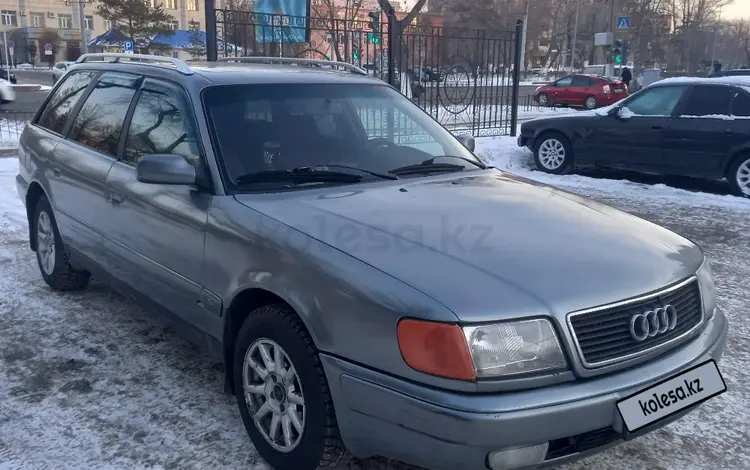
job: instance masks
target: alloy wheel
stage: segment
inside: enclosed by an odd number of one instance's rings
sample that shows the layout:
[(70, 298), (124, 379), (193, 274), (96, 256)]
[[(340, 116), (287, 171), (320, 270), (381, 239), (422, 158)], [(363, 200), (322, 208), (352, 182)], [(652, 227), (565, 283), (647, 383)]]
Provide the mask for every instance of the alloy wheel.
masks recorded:
[(242, 371), (244, 396), (256, 427), (267, 442), (276, 450), (283, 453), (289, 453), (298, 446), (303, 437), (306, 417), (305, 401), (300, 379), (286, 351), (275, 341), (265, 338), (261, 338), (253, 342), (246, 352)]
[(564, 144), (557, 139), (552, 138), (544, 140), (539, 148), (538, 153), (539, 161), (545, 169), (553, 171), (556, 170), (562, 166), (565, 160), (566, 154)]
[(746, 196), (750, 196), (750, 159), (746, 159), (738, 168), (736, 174), (736, 181), (739, 188), (742, 193)]
[(42, 211), (39, 214), (36, 226), (37, 228), (37, 251), (39, 258), (40, 264), (45, 274), (49, 276), (53, 274), (55, 267), (55, 257), (56, 253), (55, 238), (51, 220), (47, 212)]

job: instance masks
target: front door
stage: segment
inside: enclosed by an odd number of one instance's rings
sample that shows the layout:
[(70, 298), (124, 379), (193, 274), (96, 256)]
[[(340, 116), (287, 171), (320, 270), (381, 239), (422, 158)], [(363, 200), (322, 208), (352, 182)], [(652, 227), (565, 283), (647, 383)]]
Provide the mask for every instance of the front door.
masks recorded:
[(197, 138), (195, 120), (185, 92), (177, 86), (160, 81), (146, 80), (142, 86), (129, 124), (125, 129), (125, 141), (121, 159), (112, 167), (106, 181), (112, 208), (103, 242), (109, 256), (110, 269), (117, 274), (118, 279), (162, 309), (177, 315), (179, 319), (205, 331), (207, 320), (201, 303), (204, 237), (211, 194), (201, 188), (184, 185), (165, 185), (141, 183), (137, 180), (136, 163), (143, 154), (178, 154), (198, 167), (203, 164), (202, 152)]
[(627, 169), (644, 170), (661, 168), (665, 163), (664, 149), (665, 141), (665, 134), (674, 120), (673, 114), (685, 91), (686, 86), (658, 86), (625, 100), (619, 114), (610, 116), (608, 124), (599, 129), (598, 140), (608, 142), (608, 151), (602, 153), (595, 158), (600, 165)]
[(550, 104), (566, 104), (570, 102), (568, 94), (573, 78), (572, 76), (568, 76), (560, 79), (553, 83), (551, 87), (549, 92)]

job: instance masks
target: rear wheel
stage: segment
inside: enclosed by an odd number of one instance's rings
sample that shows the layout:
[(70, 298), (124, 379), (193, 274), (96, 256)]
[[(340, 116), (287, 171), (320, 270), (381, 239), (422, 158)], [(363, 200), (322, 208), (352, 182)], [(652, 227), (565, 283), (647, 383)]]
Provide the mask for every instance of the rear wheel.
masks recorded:
[(735, 159), (728, 171), (726, 177), (735, 195), (750, 198), (750, 154), (746, 153)]
[(86, 287), (90, 279), (90, 273), (75, 268), (70, 264), (67, 252), (61, 239), (51, 207), (46, 197), (42, 194), (36, 205), (34, 218), (30, 228), (35, 239), (37, 261), (43, 278), (48, 285), (54, 290), (59, 291), (77, 290)]
[(543, 93), (536, 98), (539, 104), (539, 105), (545, 107), (549, 105), (549, 98), (547, 94)]
[(292, 309), (282, 303), (258, 308), (250, 314), (239, 331), (235, 348), (233, 374), (237, 388), (236, 396), (245, 428), (258, 452), (273, 468), (281, 470), (312, 470), (335, 467), (343, 462), (348, 456), (340, 436), (328, 384), (315, 346), (303, 323)]
[(567, 138), (562, 134), (555, 132), (549, 132), (536, 139), (534, 147), (534, 159), (537, 168), (542, 171), (553, 174), (564, 174), (572, 167), (573, 157), (572, 148)]
[(596, 108), (598, 103), (597, 102), (596, 98), (594, 96), (591, 96), (587, 97), (584, 104), (585, 108), (591, 110)]

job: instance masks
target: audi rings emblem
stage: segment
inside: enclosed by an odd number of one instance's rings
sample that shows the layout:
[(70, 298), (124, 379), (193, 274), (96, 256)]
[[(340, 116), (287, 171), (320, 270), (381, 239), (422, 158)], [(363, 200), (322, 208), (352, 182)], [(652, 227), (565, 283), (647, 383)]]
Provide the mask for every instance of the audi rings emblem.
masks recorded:
[(640, 342), (672, 330), (676, 327), (677, 321), (677, 312), (673, 305), (668, 305), (631, 316), (629, 330), (632, 338)]

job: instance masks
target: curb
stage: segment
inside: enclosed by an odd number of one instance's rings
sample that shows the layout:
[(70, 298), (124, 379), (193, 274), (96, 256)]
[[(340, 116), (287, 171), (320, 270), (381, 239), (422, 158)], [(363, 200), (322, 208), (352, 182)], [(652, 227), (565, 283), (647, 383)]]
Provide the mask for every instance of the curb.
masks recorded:
[(0, 149), (0, 158), (14, 158), (18, 156), (18, 148), (11, 148), (7, 149)]
[(41, 85), (37, 84), (23, 84), (19, 85), (11, 85), (11, 88), (16, 92), (30, 92), (41, 91)]

